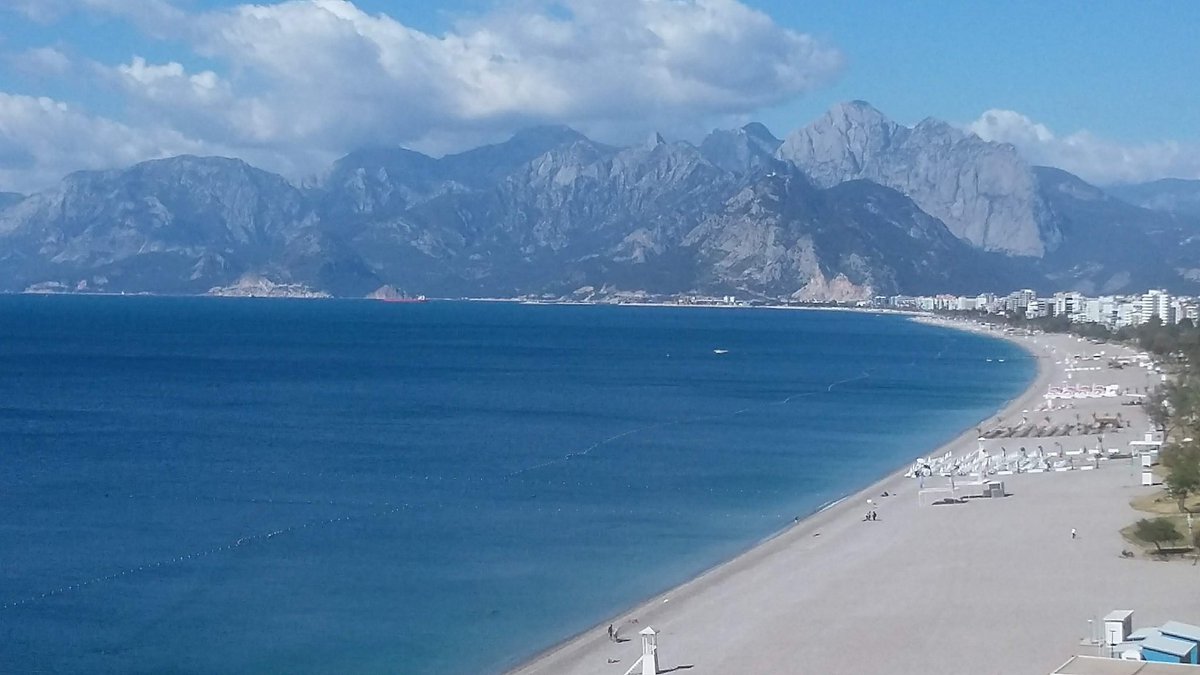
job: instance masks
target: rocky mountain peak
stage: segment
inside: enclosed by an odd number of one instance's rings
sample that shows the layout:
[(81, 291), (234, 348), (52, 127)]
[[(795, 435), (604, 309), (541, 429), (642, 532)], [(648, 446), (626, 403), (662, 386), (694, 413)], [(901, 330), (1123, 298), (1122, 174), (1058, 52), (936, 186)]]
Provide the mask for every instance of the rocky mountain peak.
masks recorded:
[(817, 184), (823, 187), (830, 187), (846, 180), (869, 177), (872, 166), (878, 158), (889, 151), (898, 136), (908, 130), (890, 121), (879, 111), (862, 100), (835, 105), (820, 118), (809, 125), (789, 135), (778, 149), (777, 156), (781, 159), (793, 162), (807, 172)]
[[(845, 128), (854, 127), (891, 127), (895, 124), (882, 112), (865, 100), (854, 100), (835, 104), (826, 114), (825, 118), (835, 125)], [(821, 124), (820, 120), (815, 124)]]
[(774, 136), (766, 126), (758, 122), (750, 122), (739, 129), (748, 137), (767, 145), (777, 148), (782, 141)]
[(1015, 255), (1040, 257), (1059, 243), (1059, 234), (1045, 212), (1031, 168), (1020, 158), (1012, 146), (987, 142), (938, 120), (928, 118), (912, 128), (896, 124), (866, 102), (856, 101), (836, 105), (820, 119), (788, 136), (776, 155), (806, 171), (818, 185), (828, 187), (850, 180), (865, 179), (890, 187), (908, 196), (925, 211), (943, 221), (954, 235), (978, 248)]
[(479, 187), (491, 184), (552, 149), (587, 140), (584, 135), (567, 126), (557, 125), (545, 125), (519, 131), (506, 141), (443, 157), (439, 162), (449, 177), (469, 187)]
[(738, 174), (744, 174), (758, 167), (774, 161), (774, 155), (781, 141), (773, 136), (765, 126), (759, 123), (751, 123), (735, 130), (715, 130), (704, 139), (699, 147), (701, 153), (708, 161), (727, 171)]

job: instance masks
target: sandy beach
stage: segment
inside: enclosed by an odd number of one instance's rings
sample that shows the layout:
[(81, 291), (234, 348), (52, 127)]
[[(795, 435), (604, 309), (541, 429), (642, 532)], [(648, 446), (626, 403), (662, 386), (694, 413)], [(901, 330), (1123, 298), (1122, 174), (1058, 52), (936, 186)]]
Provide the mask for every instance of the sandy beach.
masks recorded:
[[(955, 505), (920, 504), (919, 481), (900, 472), (803, 521), (747, 553), (551, 649), (513, 671), (522, 675), (622, 675), (641, 654), (637, 631), (649, 625), (659, 631), (660, 669), (692, 673), (1049, 673), (1072, 655), (1098, 653), (1088, 642), (1090, 623), (1113, 609), (1135, 609), (1135, 627), (1169, 620), (1200, 621), (1200, 607), (1184, 589), (1193, 587), (1200, 569), (1185, 563), (1121, 558), (1122, 549), (1133, 548), (1118, 532), (1141, 516), (1129, 506), (1130, 499), (1156, 489), (1140, 487), (1140, 470), (1128, 458), (1097, 462), (1076, 451), (1099, 445), (1125, 450), (1149, 428), (1139, 406), (1120, 405), (1131, 397), (1058, 400), (1050, 411), (1043, 396), (1052, 385), (1119, 385), (1122, 391), (1144, 390), (1159, 376), (1139, 367), (1109, 368), (1109, 357), (1134, 352), (1111, 345), (1096, 346), (1062, 334), (1012, 338), (1038, 357), (1039, 371), (1035, 382), (994, 417), (980, 422), (983, 429), (1038, 425), (1058, 428), (1118, 413), (1132, 425), (1098, 435), (996, 438), (981, 442), (989, 454), (1044, 451), (1078, 464), (1076, 470), (1002, 475), (1009, 496), (1001, 499), (971, 499)], [(979, 450), (979, 431), (973, 427), (933, 454), (963, 456)], [(605, 631), (610, 621), (629, 642), (610, 642)], [(868, 499), (874, 500), (878, 521), (864, 522)], [(1104, 350), (1103, 360), (1075, 360)], [(979, 489), (962, 487), (958, 494), (974, 494)]]

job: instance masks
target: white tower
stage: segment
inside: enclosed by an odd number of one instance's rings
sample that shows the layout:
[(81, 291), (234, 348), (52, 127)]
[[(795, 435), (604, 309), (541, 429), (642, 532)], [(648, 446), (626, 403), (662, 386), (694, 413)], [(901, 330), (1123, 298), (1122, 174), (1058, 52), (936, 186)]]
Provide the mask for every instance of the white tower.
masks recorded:
[(633, 675), (640, 670), (640, 675), (659, 675), (659, 667), (657, 649), (657, 631), (648, 626), (639, 632), (642, 644), (642, 654), (630, 667), (624, 675)]
[(648, 626), (640, 632), (642, 644), (642, 656), (641, 661), (642, 671), (642, 675), (658, 675), (657, 632), (652, 627)]

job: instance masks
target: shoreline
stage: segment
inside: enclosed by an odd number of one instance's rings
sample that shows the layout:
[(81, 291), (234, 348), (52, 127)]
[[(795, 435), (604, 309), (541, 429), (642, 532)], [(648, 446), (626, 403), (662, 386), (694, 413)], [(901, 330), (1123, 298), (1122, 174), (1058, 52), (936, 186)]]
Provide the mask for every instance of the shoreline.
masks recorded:
[[(530, 675), (543, 672), (552, 673), (565, 660), (570, 661), (590, 650), (595, 635), (603, 634), (608, 623), (620, 628), (626, 625), (625, 617), (637, 617), (639, 626), (649, 625), (671, 599), (697, 594), (765, 561), (806, 540), (820, 536), (819, 528), (850, 515), (852, 508), (861, 508), (866, 499), (876, 499), (883, 491), (895, 496), (913, 485), (905, 475), (911, 466), (911, 460), (902, 467), (891, 470), (865, 487), (827, 503), (795, 522), (765, 537), (731, 558), (721, 562), (669, 589), (637, 602), (621, 612), (558, 642), (502, 672), (506, 675)], [(982, 335), (1011, 342), (1036, 360), (1036, 371), (1028, 386), (993, 412), (965, 428), (950, 440), (930, 450), (925, 456), (938, 456), (977, 438), (976, 427), (992, 418), (1005, 418), (1036, 405), (1056, 374), (1049, 361), (1050, 353), (1022, 336), (993, 331), (979, 324), (945, 320), (933, 315), (894, 311), (889, 313), (909, 315), (909, 320), (946, 329)], [(846, 311), (881, 313), (885, 312), (861, 308), (779, 307), (746, 307), (746, 309), (794, 309)]]
[[(652, 302), (539, 301), (516, 298), (471, 297), (441, 297), (429, 296), (422, 303), (455, 302), (489, 304), (507, 304), (541, 306), (647, 307), (691, 308), (700, 309), (755, 309), (854, 312), (870, 314), (885, 314), (915, 316), (934, 316), (918, 310), (833, 305), (739, 304)], [(0, 292), (0, 296), (146, 298), (186, 298), (287, 299), (341, 301), (361, 301), (388, 302), (383, 298), (308, 294), (292, 294), (210, 293), (111, 292), (107, 291), (63, 291), (23, 290)]]

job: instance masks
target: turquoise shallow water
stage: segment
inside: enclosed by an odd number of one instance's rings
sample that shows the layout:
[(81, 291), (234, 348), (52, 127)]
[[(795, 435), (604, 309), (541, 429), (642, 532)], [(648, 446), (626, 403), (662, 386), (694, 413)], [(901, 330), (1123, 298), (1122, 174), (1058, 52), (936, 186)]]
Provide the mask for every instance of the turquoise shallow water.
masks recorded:
[(0, 296), (0, 672), (495, 672), (731, 556), (822, 505), (857, 489), (953, 437), (1021, 391), (1036, 373), (1033, 359), (1008, 343), (916, 324), (900, 317), (848, 313), (480, 304)]

